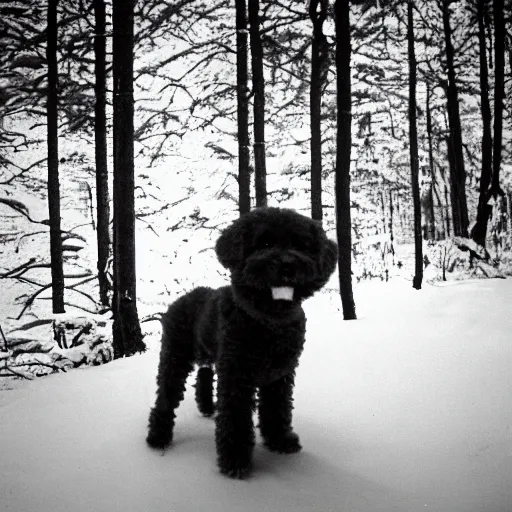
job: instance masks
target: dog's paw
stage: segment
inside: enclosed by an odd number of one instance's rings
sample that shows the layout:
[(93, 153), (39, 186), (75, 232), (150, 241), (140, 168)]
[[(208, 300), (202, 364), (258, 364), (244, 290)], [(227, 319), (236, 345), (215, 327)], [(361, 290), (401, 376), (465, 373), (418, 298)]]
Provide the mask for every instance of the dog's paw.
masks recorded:
[(221, 473), (231, 478), (240, 479), (246, 478), (250, 473), (252, 469), (252, 461), (251, 450), (240, 447), (238, 450), (231, 451), (230, 453), (219, 451), (217, 461), (218, 467)]
[(221, 473), (231, 478), (236, 479), (240, 479), (238, 480), (245, 479), (251, 472), (252, 468), (251, 464), (240, 465), (235, 463), (236, 464), (228, 464), (220, 465), (219, 468)]
[(149, 431), (148, 436), (147, 434), (146, 440), (147, 444), (153, 448), (158, 449), (163, 449), (168, 447), (172, 442), (172, 436), (171, 434), (155, 431)]
[(281, 437), (269, 439), (265, 439), (264, 442), (265, 447), (271, 451), (286, 454), (296, 453), (302, 449), (299, 438), (297, 434), (293, 432), (289, 432)]
[(150, 416), (149, 428), (146, 440), (148, 445), (154, 448), (166, 448), (171, 444), (173, 435), (173, 425), (167, 420), (163, 421), (157, 414), (153, 413)]
[(202, 416), (209, 418), (213, 418), (215, 416), (216, 412), (216, 405), (214, 402), (213, 404), (209, 404), (205, 405), (205, 404), (198, 405), (199, 412), (200, 412)]
[(148, 445), (154, 448), (165, 448), (172, 444), (174, 421), (171, 415), (159, 408), (155, 407), (150, 411), (148, 429), (148, 433), (146, 439)]

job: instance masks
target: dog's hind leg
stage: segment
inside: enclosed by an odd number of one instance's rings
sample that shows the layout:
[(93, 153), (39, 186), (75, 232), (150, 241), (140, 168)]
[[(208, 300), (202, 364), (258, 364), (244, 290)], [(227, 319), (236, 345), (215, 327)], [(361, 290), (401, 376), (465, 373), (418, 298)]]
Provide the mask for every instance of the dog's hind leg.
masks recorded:
[(288, 375), (268, 385), (260, 387), (258, 407), (260, 432), (264, 441), (264, 444), (269, 450), (282, 453), (293, 453), (299, 451), (301, 448), (298, 435), (292, 431), (292, 420), (294, 375)]
[(209, 417), (214, 414), (213, 391), (213, 378), (214, 374), (212, 366), (201, 366), (198, 370), (196, 379), (195, 396), (196, 402), (199, 410), (204, 416)]
[(149, 415), (149, 431), (146, 439), (148, 444), (157, 448), (164, 448), (172, 442), (173, 431), (175, 416), (175, 411), (184, 396), (186, 379), (193, 368), (194, 361), (193, 336), (191, 329), (184, 323), (182, 311), (179, 302), (173, 304), (162, 318), (162, 325), (163, 329), (162, 342), (157, 380), (157, 396), (155, 404)]

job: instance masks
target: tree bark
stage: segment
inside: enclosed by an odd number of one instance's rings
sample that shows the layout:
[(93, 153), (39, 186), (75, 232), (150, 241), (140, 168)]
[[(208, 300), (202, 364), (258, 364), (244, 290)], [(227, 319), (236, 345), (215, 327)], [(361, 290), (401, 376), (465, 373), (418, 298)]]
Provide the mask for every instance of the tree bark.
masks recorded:
[(487, 4), (486, 0), (478, 0), (477, 7), (479, 52), (480, 82), (480, 92), (481, 112), (483, 128), (481, 145), (482, 151), (482, 158), (479, 197), (476, 221), (471, 231), (471, 236), (473, 240), (485, 248), (487, 233), (488, 222), (493, 208), (487, 203), (490, 197), (489, 192), (492, 174), (492, 138), (491, 129), (492, 117), (489, 98), (488, 71), (486, 48), (486, 42), (485, 25)]
[(350, 174), (351, 158), (351, 126), (352, 116), (351, 93), (351, 69), (350, 65), (351, 55), (350, 12), (349, 0), (336, 0), (334, 8), (335, 12), (337, 91), (337, 121), (335, 185), (337, 238), (339, 247), (339, 275), (340, 291), (344, 320), (356, 319), (356, 314), (352, 286), (352, 271), (351, 267), (352, 257), (351, 228)]
[(450, 205), (448, 190), (446, 183), (444, 185), (445, 213), (446, 233), (446, 237), (450, 237), (451, 235), (451, 220), (449, 215)]
[(394, 237), (394, 211), (393, 194), (393, 190), (391, 187), (389, 190), (389, 228), (390, 242), (392, 258), (392, 265), (395, 266), (395, 260)]
[(248, 50), (247, 46), (248, 40), (246, 0), (235, 0), (236, 16), (237, 71), (237, 110), (239, 170), (238, 174), (239, 196), (239, 211), (240, 215), (249, 212), (250, 208), (250, 167), (248, 117), (248, 105), (249, 101), (248, 88)]
[(58, 0), (48, 0), (48, 7), (47, 46), (46, 51), (48, 70), (47, 115), (47, 140), (48, 162), (48, 202), (50, 230), (51, 277), (52, 281), (52, 305), (53, 313), (64, 313), (64, 281), (61, 224), (59, 175), (58, 142), (58, 76), (57, 53), (57, 12)]
[(384, 186), (382, 183), (382, 187), (379, 191), (379, 194), (381, 206), (382, 220), (382, 229), (384, 234), (388, 233), (387, 232), (386, 219), (386, 208), (385, 201)]
[(255, 174), (255, 184), (256, 206), (267, 206), (266, 171), (265, 144), (265, 84), (263, 70), (263, 53), (260, 30), (259, 9), (259, 0), (249, 0), (248, 9), (250, 29), (251, 60), (252, 66), (252, 79), (254, 98), (253, 102), (254, 124), (254, 152)]
[(418, 142), (416, 116), (417, 107), (416, 92), (417, 73), (416, 66), (414, 27), (414, 18), (413, 14), (414, 0), (408, 0), (407, 7), (408, 31), (407, 29), (408, 39), (409, 77), (409, 129), (411, 177), (414, 219), (415, 261), (415, 274), (413, 278), (413, 288), (420, 290), (422, 285), (423, 275), (423, 258), (422, 237), (420, 191), (419, 182)]
[(106, 89), (106, 23), (105, 0), (94, 0), (95, 26), (94, 50), (95, 56), (95, 146), (96, 182), (97, 224), (97, 263), (100, 301), (102, 305), (109, 306), (109, 299), (108, 295), (110, 287), (107, 275), (107, 266), (110, 250), (109, 220), (110, 216), (107, 153)]
[(114, 320), (113, 331), (114, 357), (130, 356), (145, 349), (139, 322), (136, 299), (135, 231), (134, 178), (134, 109), (133, 86), (133, 55), (134, 35), (133, 14), (134, 0), (113, 0), (113, 64), (114, 86), (114, 257), (114, 297), (113, 306)]
[(421, 219), (422, 235), (424, 240), (433, 240), (435, 236), (434, 204), (432, 180), (430, 171), (424, 168), (420, 168), (419, 172), (425, 183), (422, 188), (420, 184), (420, 209)]
[(494, 136), (492, 180), (491, 186), (492, 194), (496, 199), (498, 195), (503, 196), (504, 194), (500, 186), (500, 171), (502, 156), (503, 109), (504, 96), (505, 43), (504, 0), (494, 0), (493, 4), (494, 10), (495, 36), (495, 43), (494, 47), (495, 53), (495, 81), (494, 104)]
[(507, 192), (507, 202), (508, 208), (507, 212), (508, 216), (508, 234), (512, 242), (512, 192)]
[(426, 126), (428, 142), (428, 165), (430, 176), (430, 183), (426, 199), (427, 208), (426, 213), (427, 221), (426, 238), (432, 240), (436, 239), (436, 227), (434, 201), (434, 196), (436, 192), (435, 187), (435, 174), (433, 152), (432, 120), (430, 100), (431, 100), (431, 94), (430, 85), (427, 81), (426, 86)]
[(442, 0), (442, 8), (444, 32), (445, 36), (447, 69), (448, 78), (447, 93), (447, 106), (449, 125), (449, 144), (452, 152), (451, 165), (451, 187), (453, 188), (452, 197), (452, 215), (454, 234), (457, 236), (468, 237), (468, 215), (465, 185), (466, 176), (464, 164), (461, 123), (460, 119), (458, 93), (454, 64), (454, 51), (452, 41), (452, 32), (449, 7), (451, 0)]
[(322, 201), (322, 150), (321, 117), (322, 89), (325, 82), (329, 47), (327, 39), (323, 31), (323, 25), (327, 17), (328, 0), (311, 0), (309, 6), (309, 15), (313, 25), (311, 68), (310, 103), (311, 165), (311, 215), (314, 220), (322, 221), (323, 214)]

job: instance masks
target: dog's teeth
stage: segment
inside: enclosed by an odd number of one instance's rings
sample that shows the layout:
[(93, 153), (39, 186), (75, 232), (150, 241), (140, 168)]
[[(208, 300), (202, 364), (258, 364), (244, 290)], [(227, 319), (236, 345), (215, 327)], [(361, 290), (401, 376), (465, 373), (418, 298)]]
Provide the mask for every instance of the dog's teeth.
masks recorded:
[(272, 298), (275, 300), (285, 300), (292, 301), (293, 299), (294, 289), (291, 287), (283, 286), (281, 287), (273, 287), (271, 288), (272, 294)]

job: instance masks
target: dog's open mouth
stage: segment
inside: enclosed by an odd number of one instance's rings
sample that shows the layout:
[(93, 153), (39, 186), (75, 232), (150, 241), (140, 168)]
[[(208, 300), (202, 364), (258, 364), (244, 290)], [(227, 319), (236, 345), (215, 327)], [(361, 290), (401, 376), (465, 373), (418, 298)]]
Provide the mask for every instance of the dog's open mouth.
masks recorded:
[(273, 300), (280, 300), (293, 301), (294, 293), (294, 288), (289, 286), (281, 286), (277, 287), (271, 287), (272, 296)]

